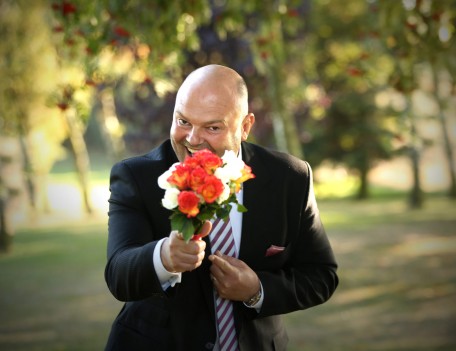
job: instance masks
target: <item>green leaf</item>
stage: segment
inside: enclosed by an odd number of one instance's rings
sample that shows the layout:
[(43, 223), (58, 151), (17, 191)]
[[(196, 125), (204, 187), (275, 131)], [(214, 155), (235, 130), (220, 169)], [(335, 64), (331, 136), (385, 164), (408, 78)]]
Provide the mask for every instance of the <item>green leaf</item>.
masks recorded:
[(227, 218), (229, 214), (231, 209), (231, 205), (227, 205), (223, 207), (218, 208), (216, 214), (218, 218), (222, 218), (223, 219)]
[(192, 219), (186, 217), (186, 216), (179, 213), (174, 213), (171, 217), (171, 226), (172, 230), (176, 230), (183, 235), (184, 240), (187, 242), (191, 239), (195, 231), (195, 228)]
[(237, 206), (237, 211), (243, 213), (248, 211), (246, 207), (242, 204), (238, 203)]
[(201, 213), (196, 217), (203, 222), (206, 220), (210, 220), (213, 216), (214, 215), (214, 211), (210, 212), (205, 212)]

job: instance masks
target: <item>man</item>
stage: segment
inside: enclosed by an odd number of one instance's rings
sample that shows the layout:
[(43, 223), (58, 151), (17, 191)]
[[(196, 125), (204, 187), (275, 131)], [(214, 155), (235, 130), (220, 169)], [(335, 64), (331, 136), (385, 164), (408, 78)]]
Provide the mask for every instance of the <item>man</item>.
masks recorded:
[[(311, 170), (307, 163), (289, 155), (267, 150), (246, 141), (256, 117), (248, 111), (247, 89), (243, 78), (229, 67), (210, 65), (198, 69), (189, 75), (178, 91), (169, 140), (144, 156), (130, 158), (115, 165), (111, 172), (109, 220), (108, 258), (105, 275), (110, 290), (116, 298), (126, 303), (113, 324), (106, 350), (285, 350), (288, 339), (279, 315), (319, 305), (329, 299), (338, 284), (336, 261), (321, 222), (313, 190)], [(206, 222), (201, 231), (203, 239), (186, 243), (178, 232), (171, 231), (169, 217), (171, 213), (160, 204), (165, 192), (157, 186), (157, 178), (174, 163), (201, 149), (208, 149), (222, 156), (225, 150), (232, 150), (250, 166), (255, 177), (245, 182), (237, 198), (249, 210), (242, 214), (234, 210), (229, 215), (236, 252), (232, 257), (218, 251), (212, 252), (214, 236), (211, 222)], [(226, 333), (218, 316), (218, 298), (232, 308), (234, 326), (230, 332), (230, 346), (224, 345)]]

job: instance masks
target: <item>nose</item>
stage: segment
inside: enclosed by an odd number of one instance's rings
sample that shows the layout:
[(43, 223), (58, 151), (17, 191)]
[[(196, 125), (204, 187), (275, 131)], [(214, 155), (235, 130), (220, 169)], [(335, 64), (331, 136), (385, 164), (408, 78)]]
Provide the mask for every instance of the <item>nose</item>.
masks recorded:
[(197, 146), (201, 144), (202, 144), (202, 139), (199, 132), (196, 128), (192, 128), (190, 132), (187, 135), (186, 140), (189, 145), (193, 146)]

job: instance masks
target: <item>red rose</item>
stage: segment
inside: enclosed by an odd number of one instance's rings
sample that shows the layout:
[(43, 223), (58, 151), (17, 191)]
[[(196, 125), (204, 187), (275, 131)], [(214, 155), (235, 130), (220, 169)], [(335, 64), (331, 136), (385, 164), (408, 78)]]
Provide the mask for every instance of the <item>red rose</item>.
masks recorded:
[(191, 191), (182, 191), (178, 196), (178, 201), (179, 209), (182, 213), (186, 214), (188, 218), (193, 217), (195, 217), (199, 212), (198, 203), (199, 205), (199, 199), (197, 195), (193, 192)]

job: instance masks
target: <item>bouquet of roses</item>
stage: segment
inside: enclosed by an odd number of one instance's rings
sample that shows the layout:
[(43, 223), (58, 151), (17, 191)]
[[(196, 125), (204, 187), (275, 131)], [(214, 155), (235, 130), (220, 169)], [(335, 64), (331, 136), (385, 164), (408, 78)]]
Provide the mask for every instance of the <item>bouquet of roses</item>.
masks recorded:
[(170, 217), (172, 230), (176, 230), (181, 233), (187, 242), (200, 230), (204, 222), (216, 216), (225, 220), (229, 214), (233, 205), (237, 205), (237, 210), (242, 213), (248, 210), (237, 201), (236, 194), (241, 188), (241, 184), (247, 180), (255, 177), (250, 168), (232, 151), (226, 151), (221, 158), (207, 149), (196, 152), (191, 156), (187, 156), (184, 162), (174, 164), (158, 178), (158, 185), (166, 191), (161, 205), (174, 212)]

